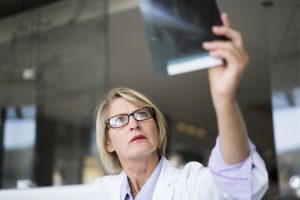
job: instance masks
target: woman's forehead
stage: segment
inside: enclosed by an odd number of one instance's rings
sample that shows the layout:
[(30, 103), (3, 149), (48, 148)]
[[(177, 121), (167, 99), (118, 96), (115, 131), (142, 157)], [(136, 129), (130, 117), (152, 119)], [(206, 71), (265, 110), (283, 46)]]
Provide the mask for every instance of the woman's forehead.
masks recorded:
[(113, 116), (122, 113), (130, 113), (140, 108), (139, 106), (134, 103), (127, 100), (123, 98), (117, 98), (119, 99), (115, 99), (113, 102), (112, 101), (108, 107), (107, 111), (107, 115), (109, 116)]

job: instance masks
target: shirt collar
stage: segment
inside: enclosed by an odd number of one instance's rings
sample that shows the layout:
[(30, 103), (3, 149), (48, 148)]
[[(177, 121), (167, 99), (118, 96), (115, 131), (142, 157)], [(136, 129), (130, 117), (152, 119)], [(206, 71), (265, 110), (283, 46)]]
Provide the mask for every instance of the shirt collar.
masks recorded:
[[(152, 196), (158, 179), (162, 168), (164, 160), (162, 156), (159, 162), (154, 170), (151, 175), (146, 182), (137, 195), (135, 199), (137, 200), (140, 199), (152, 199)], [(128, 180), (126, 173), (123, 170), (123, 178), (121, 186), (121, 200), (125, 200), (125, 199), (127, 195), (131, 196), (129, 183)]]

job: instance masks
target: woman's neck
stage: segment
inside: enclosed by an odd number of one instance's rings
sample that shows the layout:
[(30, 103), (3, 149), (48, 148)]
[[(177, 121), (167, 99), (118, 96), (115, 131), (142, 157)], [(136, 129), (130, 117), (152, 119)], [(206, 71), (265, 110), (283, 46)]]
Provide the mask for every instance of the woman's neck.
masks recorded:
[(153, 154), (147, 157), (145, 157), (128, 161), (122, 163), (122, 167), (126, 174), (127, 175), (129, 184), (131, 189), (131, 193), (134, 198), (140, 190), (151, 175), (154, 170), (156, 167), (159, 161), (159, 157), (157, 153), (153, 153)]

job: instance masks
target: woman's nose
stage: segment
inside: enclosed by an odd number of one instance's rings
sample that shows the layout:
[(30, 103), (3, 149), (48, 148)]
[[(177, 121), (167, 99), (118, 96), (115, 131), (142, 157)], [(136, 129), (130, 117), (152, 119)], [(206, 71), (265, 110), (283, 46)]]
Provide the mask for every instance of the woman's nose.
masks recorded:
[(130, 130), (133, 131), (131, 130), (136, 130), (140, 129), (139, 122), (132, 116), (129, 117), (129, 121), (128, 125)]

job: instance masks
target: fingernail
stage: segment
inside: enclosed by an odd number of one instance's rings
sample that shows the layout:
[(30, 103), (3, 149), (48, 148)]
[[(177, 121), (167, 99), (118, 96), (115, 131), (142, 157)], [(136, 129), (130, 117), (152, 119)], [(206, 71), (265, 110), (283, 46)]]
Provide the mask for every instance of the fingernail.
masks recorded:
[(214, 26), (212, 27), (213, 31), (216, 31), (220, 28), (218, 26)]
[(207, 48), (211, 45), (207, 42), (203, 42), (203, 47), (205, 48)]

